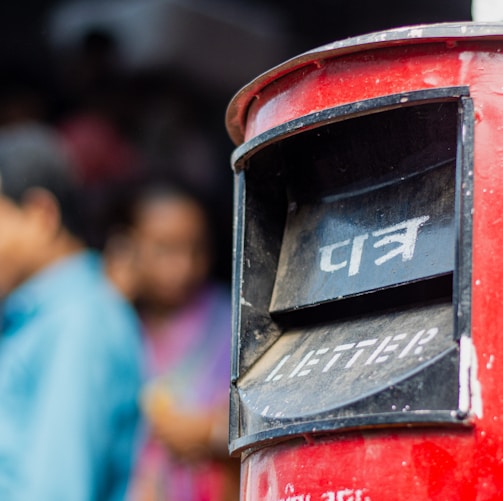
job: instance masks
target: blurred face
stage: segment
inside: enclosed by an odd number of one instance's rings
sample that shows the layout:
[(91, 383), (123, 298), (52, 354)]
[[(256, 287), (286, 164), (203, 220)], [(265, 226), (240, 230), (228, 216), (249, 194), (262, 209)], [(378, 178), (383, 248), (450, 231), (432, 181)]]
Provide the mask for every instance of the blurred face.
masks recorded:
[(30, 212), (18, 206), (6, 197), (0, 194), (0, 297), (4, 297), (29, 276), (31, 268), (30, 250), (34, 248), (32, 237), (35, 232), (35, 221)]
[(201, 208), (193, 201), (181, 199), (159, 199), (145, 201), (138, 210), (133, 236), (135, 240), (137, 281), (139, 299), (147, 306), (165, 309), (169, 309), (181, 306), (189, 300), (206, 279), (209, 272), (210, 258), (206, 218)]

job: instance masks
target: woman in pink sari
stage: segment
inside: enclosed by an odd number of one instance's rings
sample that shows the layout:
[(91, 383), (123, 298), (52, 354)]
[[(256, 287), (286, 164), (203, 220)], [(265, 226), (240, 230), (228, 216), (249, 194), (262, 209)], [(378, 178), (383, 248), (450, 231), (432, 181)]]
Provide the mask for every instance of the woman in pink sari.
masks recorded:
[(148, 379), (141, 397), (146, 420), (144, 436), (129, 495), (129, 501), (233, 501), (238, 499), (239, 465), (228, 457), (227, 446), (228, 412), (228, 392), (230, 376), (231, 305), (228, 290), (208, 281), (211, 263), (211, 237), (205, 212), (199, 203), (184, 193), (158, 186), (142, 193), (133, 206), (129, 241), (134, 272), (135, 296), (144, 329), (144, 357)]

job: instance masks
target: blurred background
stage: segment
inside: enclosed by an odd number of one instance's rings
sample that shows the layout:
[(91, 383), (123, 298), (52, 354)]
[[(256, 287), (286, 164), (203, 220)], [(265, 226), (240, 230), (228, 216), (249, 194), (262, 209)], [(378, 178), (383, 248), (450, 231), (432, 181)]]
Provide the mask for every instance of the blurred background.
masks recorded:
[(25, 120), (41, 120), (59, 128), (74, 155), (83, 189), (91, 239), (98, 249), (114, 219), (109, 203), (112, 192), (139, 174), (156, 175), (161, 172), (190, 185), (205, 196), (213, 210), (219, 248), (216, 274), (225, 281), (231, 278), (232, 175), (229, 160), (233, 147), (225, 131), (224, 118), (226, 106), (234, 93), (250, 80), (271, 67), (302, 52), (345, 37), (411, 24), (451, 21), (494, 20), (503, 18), (500, 0), (447, 0), (312, 0), (308, 2), (284, 0), (6, 0), (0, 4), (0, 126)]

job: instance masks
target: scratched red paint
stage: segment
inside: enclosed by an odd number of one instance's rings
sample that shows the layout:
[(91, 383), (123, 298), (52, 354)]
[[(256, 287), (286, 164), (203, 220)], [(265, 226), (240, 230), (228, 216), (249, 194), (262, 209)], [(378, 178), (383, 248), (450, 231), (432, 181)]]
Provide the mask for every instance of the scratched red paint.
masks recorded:
[(312, 442), (292, 441), (262, 449), (247, 456), (242, 463), (242, 501), (249, 501), (331, 501), (437, 500), (448, 501), (498, 501), (503, 499), (503, 393), (500, 388), (503, 377), (503, 267), (503, 24), (500, 35), (489, 40), (473, 39), (450, 42), (419, 39), (401, 46), (395, 43), (322, 58), (313, 52), (312, 63), (279, 75), (249, 99), (241, 133), (246, 141), (278, 125), (310, 113), (342, 104), (385, 95), (438, 87), (467, 85), (474, 102), (475, 110), (474, 159), (474, 191), (474, 195), (472, 282), (472, 337), (478, 360), (478, 379), (480, 383), (483, 414), (474, 417), (473, 427), (463, 430), (425, 428), (409, 429), (383, 429), (366, 432), (340, 433)]

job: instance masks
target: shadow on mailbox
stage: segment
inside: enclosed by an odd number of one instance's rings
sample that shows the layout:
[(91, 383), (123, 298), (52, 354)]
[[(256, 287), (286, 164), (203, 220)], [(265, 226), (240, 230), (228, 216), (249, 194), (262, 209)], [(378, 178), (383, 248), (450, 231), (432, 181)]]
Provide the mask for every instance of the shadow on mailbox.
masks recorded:
[(251, 445), (301, 434), (388, 424), (464, 424), (463, 391), (459, 371), (459, 338), (469, 326), (471, 241), (470, 216), (471, 205), (472, 103), (465, 88), (446, 88), (385, 97), (330, 109), (291, 122), (259, 136), (235, 151), (236, 211), (235, 317), (233, 365), (231, 451), (237, 452)]

